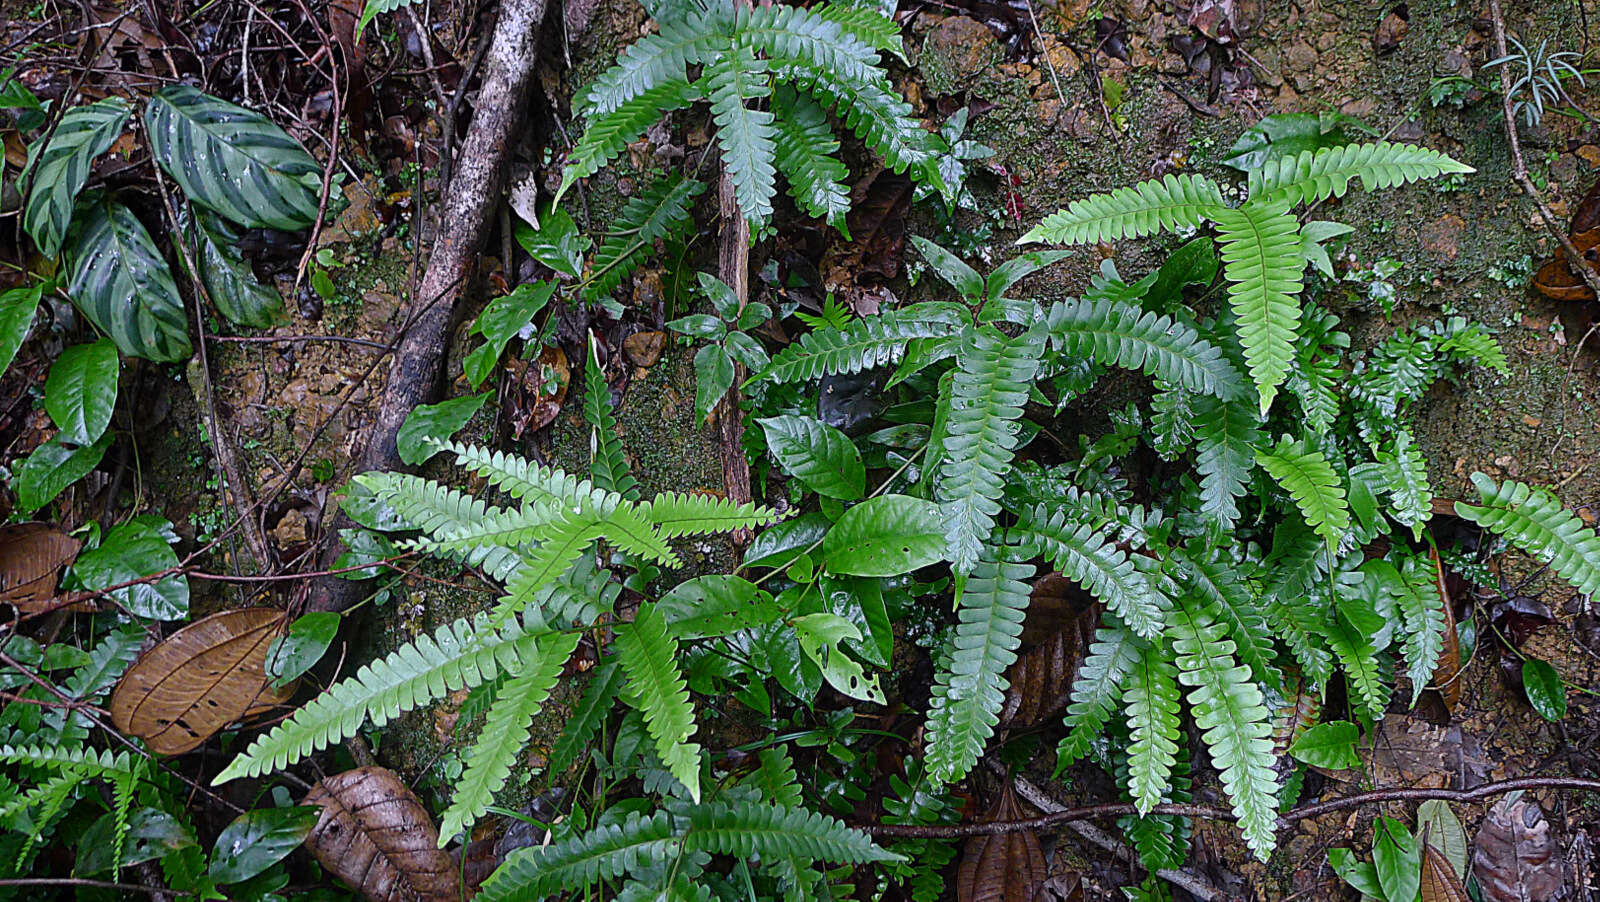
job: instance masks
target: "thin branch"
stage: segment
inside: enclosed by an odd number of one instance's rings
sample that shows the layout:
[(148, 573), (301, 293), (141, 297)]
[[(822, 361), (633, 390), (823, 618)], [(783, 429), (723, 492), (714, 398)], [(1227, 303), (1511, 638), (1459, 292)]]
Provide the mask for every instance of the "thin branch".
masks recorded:
[(159, 897), (170, 895), (192, 897), (196, 894), (160, 887), (154, 887), (141, 884), (120, 883), (81, 878), (10, 878), (0, 880), (0, 887), (47, 886), (64, 886), (100, 888), (143, 893)]

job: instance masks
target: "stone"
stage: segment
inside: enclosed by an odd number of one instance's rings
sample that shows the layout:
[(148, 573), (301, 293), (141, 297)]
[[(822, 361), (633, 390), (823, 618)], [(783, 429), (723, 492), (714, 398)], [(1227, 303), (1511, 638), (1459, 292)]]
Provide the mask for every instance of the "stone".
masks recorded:
[(924, 61), (930, 56), (936, 57), (945, 69), (946, 80), (958, 85), (970, 83), (989, 71), (1002, 56), (998, 43), (987, 26), (973, 19), (963, 16), (952, 16), (943, 20), (928, 33), (923, 48)]
[(281, 548), (286, 549), (292, 546), (304, 543), (309, 539), (309, 522), (305, 515), (298, 508), (290, 508), (271, 532), (274, 542)]
[(1461, 217), (1454, 214), (1449, 214), (1422, 227), (1420, 236), (1422, 247), (1439, 262), (1453, 262), (1459, 254), (1459, 239), (1466, 227), (1466, 223)]

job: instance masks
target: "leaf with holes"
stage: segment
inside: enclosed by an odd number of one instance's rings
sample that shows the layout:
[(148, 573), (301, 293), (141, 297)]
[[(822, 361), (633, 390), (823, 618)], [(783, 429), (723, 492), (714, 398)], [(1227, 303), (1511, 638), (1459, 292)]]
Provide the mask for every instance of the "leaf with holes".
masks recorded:
[(857, 628), (839, 615), (828, 613), (815, 613), (796, 618), (793, 624), (802, 652), (818, 666), (826, 680), (837, 690), (847, 696), (877, 704), (886, 704), (886, 699), (876, 675), (866, 676), (863, 667), (844, 652), (841, 643), (845, 640), (859, 642), (864, 638)]
[(822, 546), (822, 560), (829, 572), (844, 575), (889, 577), (907, 573), (942, 560), (945, 554), (944, 528), (939, 506), (911, 496), (892, 494), (869, 499), (847, 510), (827, 533)]
[(0, 603), (14, 605), (25, 613), (40, 609), (54, 598), (58, 575), (77, 555), (81, 543), (47, 523), (30, 522), (0, 526)]

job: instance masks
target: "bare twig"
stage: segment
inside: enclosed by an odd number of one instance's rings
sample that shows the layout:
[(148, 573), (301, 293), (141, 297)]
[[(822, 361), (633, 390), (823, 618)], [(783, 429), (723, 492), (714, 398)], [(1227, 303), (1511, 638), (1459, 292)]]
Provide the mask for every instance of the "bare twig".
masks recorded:
[(173, 895), (185, 897), (194, 897), (194, 893), (173, 890), (162, 887), (154, 887), (141, 884), (120, 883), (81, 878), (9, 878), (0, 880), (0, 887), (45, 887), (49, 886), (64, 887), (89, 887), (142, 893), (158, 897)]

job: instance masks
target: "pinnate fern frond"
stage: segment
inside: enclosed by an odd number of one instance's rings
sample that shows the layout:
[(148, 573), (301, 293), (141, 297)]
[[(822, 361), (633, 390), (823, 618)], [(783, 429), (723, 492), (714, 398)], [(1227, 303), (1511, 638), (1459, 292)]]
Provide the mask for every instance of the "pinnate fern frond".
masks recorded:
[(728, 45), (729, 39), (725, 30), (716, 27), (710, 17), (696, 17), (686, 22), (663, 22), (658, 33), (640, 38), (621, 53), (616, 64), (602, 73), (584, 93), (579, 106), (584, 115), (592, 120), (618, 110), (630, 101), (663, 84), (687, 81), (687, 66), (700, 62)]
[(523, 668), (502, 684), (485, 718), (483, 729), (467, 754), (466, 767), (456, 788), (450, 805), (441, 818), (439, 844), (441, 849), (485, 813), (510, 774), (511, 767), (527, 741), (532, 720), (548, 698), (580, 637), (575, 633), (551, 633), (540, 638)]
[(1392, 695), (1392, 687), (1385, 677), (1380, 656), (1370, 637), (1343, 615), (1336, 615), (1328, 620), (1326, 639), (1346, 675), (1352, 700), (1370, 722), (1382, 719)]
[(1050, 215), (1020, 239), (1019, 243), (1092, 244), (1198, 227), (1203, 220), (1215, 218), (1217, 211), (1227, 209), (1217, 185), (1205, 177), (1185, 174), (1167, 176), (1074, 201), (1065, 209)]
[(899, 856), (880, 849), (864, 831), (852, 829), (834, 818), (815, 812), (746, 801), (698, 806), (689, 813), (684, 849), (748, 859), (773, 860), (784, 858), (841, 863), (858, 863), (901, 860)]
[(705, 79), (723, 165), (733, 186), (736, 202), (747, 220), (757, 225), (770, 218), (775, 187), (776, 133), (772, 112), (756, 108), (755, 104), (771, 94), (767, 61), (757, 58), (748, 46), (737, 46), (708, 64)]
[(622, 103), (615, 109), (592, 118), (569, 154), (557, 200), (578, 180), (592, 176), (619, 156), (665, 114), (686, 107), (699, 98), (699, 90), (685, 79), (671, 78)]
[(1173, 661), (1171, 649), (1164, 642), (1147, 644), (1127, 677), (1123, 697), (1131, 737), (1128, 749), (1128, 788), (1142, 815), (1165, 800), (1177, 756), (1180, 731), (1180, 695), (1177, 683), (1177, 668)]
[(1435, 569), (1430, 560), (1416, 555), (1407, 555), (1398, 568), (1381, 559), (1367, 564), (1383, 571), (1383, 581), (1393, 596), (1402, 619), (1400, 634), (1401, 649), (1407, 665), (1407, 675), (1412, 685), (1412, 706), (1416, 704), (1422, 692), (1428, 685), (1445, 649), (1445, 601), (1439, 589)]
[(975, 766), (997, 723), (1007, 685), (1005, 673), (1015, 660), (1031, 590), (1023, 581), (1034, 573), (1032, 565), (993, 562), (985, 559), (968, 580), (958, 602), (958, 622), (950, 664), (938, 673), (930, 701), (926, 748), (928, 772), (934, 779), (948, 783), (962, 778)]
[(776, 130), (776, 164), (787, 180), (789, 192), (799, 207), (809, 215), (824, 220), (849, 238), (846, 217), (850, 207), (849, 193), (843, 182), (849, 171), (836, 157), (840, 144), (833, 136), (824, 111), (813, 99), (783, 87), (775, 92), (772, 100)]
[(1421, 146), (1386, 142), (1348, 144), (1303, 151), (1297, 155), (1281, 157), (1248, 174), (1250, 203), (1275, 203), (1280, 201), (1295, 205), (1344, 196), (1351, 180), (1359, 178), (1367, 192), (1451, 173), (1470, 173), (1476, 170), (1443, 154)]
[(592, 255), (581, 291), (584, 301), (591, 302), (609, 295), (639, 266), (653, 249), (656, 242), (687, 231), (693, 224), (690, 203), (705, 190), (705, 184), (699, 180), (674, 173), (656, 181), (641, 193), (629, 199), (606, 236)]
[(657, 529), (661, 535), (670, 538), (693, 535), (701, 535), (755, 528), (782, 520), (785, 514), (770, 507), (699, 493), (667, 492), (656, 496), (644, 506), (644, 515)]
[(1219, 536), (1230, 531), (1240, 515), (1236, 499), (1244, 494), (1262, 438), (1258, 425), (1259, 418), (1254, 407), (1247, 402), (1230, 402), (1202, 396), (1195, 401), (1194, 427), (1197, 441), (1196, 468), (1200, 476), (1200, 514), (1210, 521)]
[(1392, 502), (1387, 512), (1402, 525), (1411, 527), (1416, 538), (1420, 539), (1423, 526), (1431, 519), (1433, 496), (1428, 480), (1426, 460), (1407, 429), (1402, 428), (1395, 431), (1392, 448), (1377, 455), (1381, 473)]
[(1108, 621), (1107, 625), (1099, 628), (1075, 678), (1064, 723), (1069, 732), (1058, 745), (1058, 772), (1087, 753), (1093, 740), (1099, 736), (1113, 709), (1122, 697), (1127, 677), (1142, 657), (1146, 643), (1121, 624)]
[(900, 34), (901, 26), (891, 18), (866, 5), (857, 5), (847, 1), (830, 3), (809, 8), (811, 13), (821, 18), (837, 23), (844, 31), (880, 52), (888, 52), (904, 60), (905, 54)]
[(1174, 564), (1178, 581), (1193, 602), (1204, 608), (1211, 618), (1221, 623), (1236, 646), (1236, 653), (1240, 661), (1250, 668), (1253, 679), (1275, 687), (1281, 684), (1282, 677), (1275, 663), (1277, 653), (1267, 619), (1249, 584), (1241, 575), (1242, 566), (1223, 549), (1209, 548), (1194, 552), (1173, 550), (1168, 559)]
[(1344, 489), (1332, 467), (1322, 452), (1307, 447), (1304, 442), (1282, 440), (1271, 451), (1257, 451), (1257, 462), (1289, 493), (1305, 520), (1329, 547), (1336, 547), (1350, 526), (1350, 517)]
[(770, 379), (782, 383), (816, 379), (826, 375), (846, 375), (900, 361), (908, 341), (920, 338), (945, 337), (967, 321), (967, 313), (960, 305), (938, 302), (927, 302), (855, 319), (843, 328), (818, 328), (804, 334), (777, 354), (769, 366), (749, 381), (754, 382)]
[(1458, 515), (1509, 541), (1515, 546), (1542, 561), (1581, 593), (1588, 595), (1600, 591), (1600, 538), (1550, 492), (1513, 480), (1496, 485), (1493, 479), (1482, 473), (1474, 473), (1472, 479), (1481, 499), (1480, 506), (1457, 502), (1456, 511)]
[(484, 884), (475, 898), (480, 902), (517, 902), (545, 897), (564, 890), (582, 891), (640, 867), (670, 858), (682, 849), (683, 838), (667, 811), (657, 811), (647, 817), (641, 813), (630, 814), (622, 823), (603, 824), (578, 837), (542, 846), (534, 846), (515, 850)]
[(1046, 321), (1052, 345), (1070, 356), (1088, 358), (1100, 363), (1137, 370), (1197, 393), (1212, 395), (1227, 400), (1243, 395), (1243, 383), (1239, 374), (1219, 350), (1190, 327), (1165, 316), (1142, 310), (1133, 304), (1109, 300), (1092, 301), (1085, 299), (1059, 302), (1050, 307)]
[(283, 768), (354, 734), (368, 720), (380, 727), (400, 714), (429, 703), (459, 689), (476, 687), (505, 671), (525, 668), (536, 657), (540, 634), (527, 633), (514, 621), (501, 630), (489, 630), (487, 616), (455, 621), (439, 628), (432, 636), (425, 635), (362, 668), (353, 676), (333, 686), (266, 734), (258, 737), (212, 781), (217, 785), (242, 776), (255, 776)]
[(18, 746), (2, 745), (0, 749), (0, 761), (8, 764), (34, 766), (57, 771), (71, 771), (83, 779), (137, 778), (144, 774), (147, 765), (145, 759), (135, 757), (129, 752), (114, 753), (108, 750), (97, 750), (90, 748), (70, 748), (58, 746)]
[(1170, 601), (1106, 534), (1089, 523), (1079, 522), (1066, 511), (1052, 510), (1048, 504), (1041, 504), (1026, 512), (1012, 533), (1029, 558), (1041, 556), (1053, 562), (1057, 570), (1101, 600), (1135, 634), (1148, 638), (1160, 634)]
[(993, 531), (1006, 476), (1021, 432), (1018, 424), (1043, 350), (1043, 333), (1031, 329), (1011, 339), (989, 325), (966, 330), (959, 349), (943, 446), (945, 457), (935, 496), (944, 508), (949, 558), (957, 573), (971, 573)]
[(617, 429), (617, 423), (608, 387), (598, 357), (598, 349), (592, 335), (589, 342), (589, 356), (585, 368), (584, 416), (591, 429), (591, 477), (596, 487), (604, 491), (615, 493), (630, 501), (639, 501), (640, 493), (637, 481), (630, 473), (627, 460)]
[(1276, 844), (1275, 832), (1277, 783), (1273, 768), (1275, 761), (1271, 736), (1271, 715), (1257, 686), (1250, 681), (1248, 668), (1236, 663), (1234, 642), (1228, 637), (1226, 627), (1201, 607), (1186, 600), (1175, 608), (1169, 633), (1176, 653), (1180, 682), (1190, 687), (1189, 704), (1214, 766), (1218, 770), (1247, 845), (1264, 861)]
[(631, 623), (617, 625), (615, 646), (620, 664), (628, 679), (622, 690), (623, 698), (643, 715), (647, 731), (654, 741), (656, 750), (673, 777), (685, 786), (694, 800), (699, 801), (700, 745), (688, 741), (695, 731), (694, 712), (684, 678), (676, 665), (677, 642), (670, 634), (664, 617), (654, 605), (642, 606)]
[(1212, 214), (1217, 226), (1225, 278), (1229, 285), (1229, 298), (1247, 364), (1256, 385), (1263, 417), (1270, 407), (1294, 360), (1294, 346), (1301, 312), (1299, 299), (1305, 262), (1299, 234), (1299, 224), (1284, 202), (1264, 205), (1250, 203), (1238, 209), (1223, 209)]

